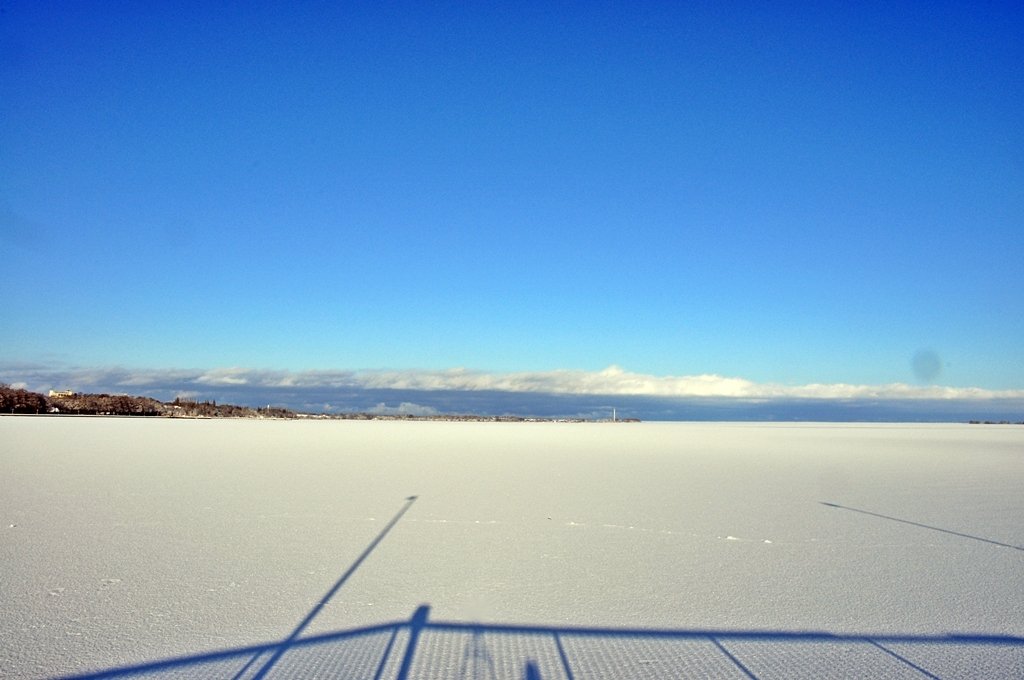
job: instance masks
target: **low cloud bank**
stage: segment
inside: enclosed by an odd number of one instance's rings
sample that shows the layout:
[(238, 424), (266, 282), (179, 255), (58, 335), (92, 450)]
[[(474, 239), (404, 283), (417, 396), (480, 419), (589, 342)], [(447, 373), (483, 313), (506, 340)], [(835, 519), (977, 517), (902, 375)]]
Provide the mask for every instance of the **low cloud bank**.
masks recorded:
[(437, 415), (439, 412), (434, 407), (408, 402), (402, 402), (397, 406), (387, 406), (385, 402), (380, 402), (365, 412), (377, 415), (399, 415), (428, 416)]
[(49, 389), (131, 394), (171, 401), (177, 396), (249, 406), (275, 405), (305, 412), (431, 415), (441, 413), (599, 418), (610, 417), (614, 407), (620, 417), (648, 420), (863, 421), (961, 422), (969, 420), (1024, 420), (1024, 390), (993, 390), (895, 384), (876, 386), (825, 384), (794, 386), (761, 384), (743, 379), (709, 375), (673, 377), (630, 373), (614, 366), (599, 372), (569, 371), (494, 373), (456, 369), (440, 371), (284, 371), (231, 368), (207, 370), (138, 370), (123, 368), (58, 368), (35, 365), (0, 365), (0, 381), (45, 393)]
[(0, 380), (26, 385), (33, 389), (65, 388), (78, 390), (147, 388), (164, 389), (173, 384), (179, 392), (202, 393), (211, 389), (230, 388), (310, 390), (312, 389), (491, 392), (568, 395), (644, 396), (649, 397), (763, 399), (882, 399), (961, 400), (1024, 399), (1024, 390), (990, 390), (979, 388), (893, 383), (881, 385), (827, 384), (786, 385), (755, 382), (741, 378), (707, 374), (688, 376), (659, 376), (630, 372), (614, 366), (595, 372), (576, 370), (498, 373), (468, 370), (460, 368), (430, 371), (412, 370), (334, 370), (290, 371), (241, 368), (222, 368), (206, 370), (165, 369), (140, 370), (123, 368), (52, 368), (18, 365), (0, 366)]

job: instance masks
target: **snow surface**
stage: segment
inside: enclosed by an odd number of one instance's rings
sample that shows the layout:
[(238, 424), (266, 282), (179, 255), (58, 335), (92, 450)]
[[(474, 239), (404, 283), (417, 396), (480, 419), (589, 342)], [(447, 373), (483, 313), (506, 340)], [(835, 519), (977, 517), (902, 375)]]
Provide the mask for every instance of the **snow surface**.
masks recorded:
[(13, 416), (0, 418), (0, 677), (35, 678), (103, 673), (103, 677), (628, 678), (1024, 677), (1024, 428), (1011, 426), (664, 423), (623, 424), (176, 420)]

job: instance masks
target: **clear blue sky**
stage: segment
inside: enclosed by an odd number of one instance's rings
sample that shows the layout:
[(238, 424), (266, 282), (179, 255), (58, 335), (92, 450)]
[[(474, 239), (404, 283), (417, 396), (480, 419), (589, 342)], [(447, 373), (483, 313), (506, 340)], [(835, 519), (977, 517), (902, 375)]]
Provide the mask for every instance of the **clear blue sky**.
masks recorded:
[(941, 359), (940, 385), (1024, 389), (1024, 7), (1019, 3), (359, 3), (166, 3), (5, 1), (0, 6), (0, 251), (5, 279), (0, 307), (2, 361), (83, 366), (333, 369), (599, 370), (612, 364), (650, 375), (716, 374), (782, 384), (915, 382), (910, 357), (930, 349)]

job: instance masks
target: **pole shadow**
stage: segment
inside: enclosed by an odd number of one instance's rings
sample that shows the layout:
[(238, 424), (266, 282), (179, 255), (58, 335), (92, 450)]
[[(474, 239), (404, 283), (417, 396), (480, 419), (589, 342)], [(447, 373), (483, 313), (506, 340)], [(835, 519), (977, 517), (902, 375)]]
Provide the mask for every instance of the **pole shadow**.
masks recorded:
[(925, 524), (882, 514), (829, 502), (820, 502), (820, 504), (828, 507), (845, 510), (914, 526), (956, 536), (1016, 550), (1020, 551), (1024, 551), (1024, 547), (1013, 545), (977, 536)]
[[(275, 646), (275, 650), (259, 670), (252, 676), (252, 680), (262, 680), (279, 661), (284, 654), (292, 647), (306, 628), (383, 540), (417, 499), (417, 496), (408, 496), (403, 505), (347, 570), (340, 577), (295, 628), (285, 640)], [(263, 651), (253, 654), (252, 658), (235, 674), (232, 680), (241, 680), (262, 655)]]

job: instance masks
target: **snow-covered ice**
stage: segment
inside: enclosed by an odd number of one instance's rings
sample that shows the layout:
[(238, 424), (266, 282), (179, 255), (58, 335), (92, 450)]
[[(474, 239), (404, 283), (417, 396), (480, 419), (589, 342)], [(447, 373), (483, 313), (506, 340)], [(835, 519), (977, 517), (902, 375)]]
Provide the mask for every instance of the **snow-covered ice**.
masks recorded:
[(4, 417), (0, 419), (0, 677), (37, 678), (105, 673), (107, 677), (623, 678), (1024, 677), (1024, 429), (1019, 426), (645, 423), (627, 424), (172, 420)]

